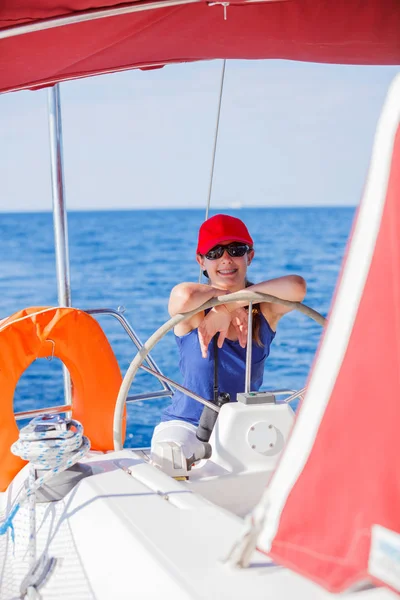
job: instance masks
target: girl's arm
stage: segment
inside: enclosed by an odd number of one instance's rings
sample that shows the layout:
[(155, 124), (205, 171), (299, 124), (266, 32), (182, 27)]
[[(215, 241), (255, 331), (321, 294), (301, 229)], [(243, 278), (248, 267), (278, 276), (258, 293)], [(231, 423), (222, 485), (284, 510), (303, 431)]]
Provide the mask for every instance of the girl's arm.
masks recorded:
[[(208, 345), (215, 334), (219, 332), (218, 346), (221, 348), (227, 334), (230, 320), (229, 315), (234, 318), (232, 322), (236, 330), (241, 347), (246, 347), (247, 329), (247, 313), (241, 314), (240, 309), (250, 303), (244, 302), (234, 302), (215, 307), (204, 317), (204, 314), (196, 324), (199, 329), (199, 339), (203, 357), (207, 356)], [(259, 292), (272, 295), (283, 299), (298, 302), (303, 300), (306, 292), (306, 282), (302, 277), (295, 275), (288, 275), (249, 286), (246, 290)], [(261, 311), (272, 329), (275, 330), (278, 322), (281, 317), (292, 309), (277, 303), (269, 303), (265, 302), (260, 304)]]
[[(297, 302), (301, 302), (304, 298), (306, 294), (306, 282), (301, 276), (295, 275), (288, 275), (251, 285), (245, 290), (259, 292), (272, 295), (282, 299)], [(292, 308), (276, 303), (260, 303), (260, 309), (272, 328), (275, 329), (278, 321), (285, 314), (291, 311)], [(249, 302), (236, 302), (225, 305), (228, 311), (232, 312), (241, 306), (249, 305)]]
[[(168, 308), (169, 313), (171, 317), (180, 313), (188, 312), (200, 306), (212, 298), (226, 294), (226, 290), (219, 289), (206, 284), (193, 283), (189, 282), (185, 282), (177, 285), (171, 291)], [(200, 312), (192, 317), (179, 323), (174, 329), (176, 335), (180, 336), (184, 335), (197, 327), (204, 317), (204, 312)]]

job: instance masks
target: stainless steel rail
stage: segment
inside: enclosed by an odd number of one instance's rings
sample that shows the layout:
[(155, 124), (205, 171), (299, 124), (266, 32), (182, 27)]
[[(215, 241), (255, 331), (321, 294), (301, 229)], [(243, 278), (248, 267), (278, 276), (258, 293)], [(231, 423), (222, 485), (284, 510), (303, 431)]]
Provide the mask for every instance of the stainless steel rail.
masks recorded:
[(303, 388), (299, 390), (288, 389), (270, 390), (266, 390), (270, 393), (276, 395), (274, 396), (281, 395), (285, 395), (289, 394), (289, 397), (284, 399), (284, 402), (287, 403), (299, 397), (303, 399), (306, 389), (306, 387)]
[(297, 391), (293, 390), (291, 391), (293, 392), (292, 395), (285, 399), (286, 404), (287, 403), (297, 398), (303, 398), (306, 390), (306, 387), (303, 388)]
[(56, 406), (25, 411), (20, 411), (14, 415), (16, 420), (27, 419), (31, 419), (44, 413), (57, 414), (71, 411), (73, 406), (65, 404), (63, 405)]
[[(140, 365), (142, 370), (156, 377), (162, 385), (163, 389), (128, 396), (127, 402), (133, 403), (141, 401), (161, 398), (166, 397), (171, 397), (174, 392), (171, 386), (215, 411), (219, 412), (220, 408), (210, 401), (196, 394), (162, 374), (155, 362), (149, 355), (145, 360), (149, 366)], [(142, 343), (122, 313), (122, 310), (117, 310), (109, 308), (89, 309), (85, 310), (88, 314), (95, 315), (107, 315), (112, 316), (118, 320), (138, 350), (142, 348)], [(71, 404), (58, 405), (60, 406), (47, 407), (14, 413), (16, 420), (32, 418), (44, 413), (56, 414), (71, 411), (72, 407)], [(306, 387), (299, 390), (288, 389), (268, 390), (275, 395), (289, 395), (284, 402), (289, 402), (299, 397), (303, 397)]]
[[(116, 310), (108, 308), (102, 309), (89, 309), (85, 310), (88, 314), (95, 315), (109, 315), (115, 317), (120, 323), (138, 350), (142, 348), (143, 344), (132, 328), (127, 320), (123, 315), (123, 310)], [(153, 399), (161, 397), (169, 397), (173, 395), (173, 390), (167, 382), (168, 378), (164, 381), (159, 378), (163, 389), (162, 391), (168, 393), (161, 393), (160, 391), (134, 395), (127, 398), (127, 402), (133, 402), (145, 399)], [(163, 375), (154, 360), (150, 356), (146, 356), (146, 361), (151, 368), (149, 372), (154, 375)]]
[[(68, 231), (65, 192), (63, 158), (63, 145), (60, 88), (59, 83), (48, 90), (48, 109), (50, 144), (51, 170), (54, 233), (55, 243), (58, 302), (59, 306), (71, 307), (71, 302), (70, 268), (69, 257)], [(72, 401), (72, 393), (70, 373), (63, 364), (64, 394), (64, 403), (70, 405)]]
[(251, 372), (252, 350), (253, 334), (252, 330), (253, 320), (253, 316), (252, 311), (253, 307), (253, 303), (249, 301), (248, 310), (248, 331), (247, 340), (246, 359), (245, 382), (245, 393), (249, 393), (251, 390)]
[[(153, 368), (141, 367), (146, 371), (155, 376), (160, 382), (163, 389), (136, 394), (128, 397), (126, 401), (132, 403), (144, 400), (156, 399), (166, 397), (171, 397), (175, 391), (169, 385), (170, 381), (177, 389), (181, 389), (190, 396), (194, 397), (205, 405), (208, 401), (194, 395), (188, 390), (179, 386), (163, 375), (154, 360), (150, 356), (146, 356), (146, 362)], [(142, 343), (132, 328), (127, 320), (123, 315), (121, 310), (116, 310), (108, 308), (100, 309), (89, 309), (85, 310), (88, 314), (95, 315), (107, 315), (112, 316), (118, 320), (138, 350), (142, 347)], [(16, 420), (27, 419), (31, 419), (44, 413), (55, 414), (72, 411), (72, 407), (71, 402), (62, 405), (17, 412), (15, 415)], [(217, 409), (213, 406), (214, 410)]]
[[(149, 400), (161, 398), (166, 397), (171, 397), (171, 393), (167, 390), (159, 390), (152, 392), (145, 392), (141, 394), (137, 394), (128, 397), (127, 402), (133, 403), (138, 402), (144, 400)], [(156, 372), (149, 369), (149, 372), (155, 374)], [(161, 376), (158, 374), (154, 376), (159, 377), (161, 383)]]
[[(152, 374), (162, 382), (169, 383), (189, 396), (209, 407), (214, 411), (219, 412), (220, 408), (201, 397), (196, 395), (186, 388), (177, 384), (165, 376), (142, 365), (142, 369)], [(72, 410), (72, 406), (68, 405), (62, 405), (43, 409), (37, 409), (15, 413), (16, 420), (32, 418), (41, 415), (44, 411), (51, 414), (58, 414)], [(150, 397), (148, 393), (138, 394), (128, 400), (128, 401), (133, 403), (139, 401), (159, 398), (164, 397), (169, 397), (170, 393), (166, 390), (154, 391)], [(283, 390), (267, 390), (276, 395), (281, 395), (292, 394), (284, 400), (287, 402), (291, 401), (299, 397), (303, 397), (307, 388), (303, 388), (299, 391), (282, 389)]]

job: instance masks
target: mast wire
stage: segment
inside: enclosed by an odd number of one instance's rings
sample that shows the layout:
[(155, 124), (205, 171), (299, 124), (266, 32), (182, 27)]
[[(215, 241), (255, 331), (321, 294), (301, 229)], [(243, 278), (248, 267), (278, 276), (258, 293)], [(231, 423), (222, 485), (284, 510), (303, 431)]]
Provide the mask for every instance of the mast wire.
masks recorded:
[[(221, 75), (219, 98), (217, 116), (216, 127), (215, 131), (213, 152), (212, 159), (210, 178), (207, 203), (205, 216), (205, 220), (207, 220), (209, 216), (209, 212), (211, 201), (212, 190), (213, 184), (216, 153), (218, 140), (219, 128), (222, 100), (224, 84), (226, 64), (226, 59), (223, 60)], [(201, 283), (202, 277), (202, 270), (200, 266), (199, 283)]]

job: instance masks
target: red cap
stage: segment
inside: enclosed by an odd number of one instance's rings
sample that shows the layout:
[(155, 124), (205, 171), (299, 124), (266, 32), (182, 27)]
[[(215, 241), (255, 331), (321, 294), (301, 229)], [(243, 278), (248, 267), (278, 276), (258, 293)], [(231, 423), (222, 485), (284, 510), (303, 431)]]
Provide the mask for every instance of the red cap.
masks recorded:
[(205, 254), (215, 246), (227, 241), (240, 242), (253, 246), (253, 241), (245, 224), (240, 219), (224, 214), (218, 214), (206, 220), (200, 227), (198, 240), (197, 253), (201, 254)]

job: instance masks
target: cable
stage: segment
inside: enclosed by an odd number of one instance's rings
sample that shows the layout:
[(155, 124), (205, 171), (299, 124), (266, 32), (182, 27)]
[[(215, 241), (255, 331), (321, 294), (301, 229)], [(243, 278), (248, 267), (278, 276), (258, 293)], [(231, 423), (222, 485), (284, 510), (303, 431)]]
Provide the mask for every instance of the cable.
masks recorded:
[[(215, 130), (213, 151), (210, 178), (208, 194), (208, 198), (206, 207), (205, 220), (208, 219), (211, 200), (214, 172), (216, 153), (218, 140), (219, 128), (220, 117), (225, 76), (226, 62), (224, 58), (222, 67), (219, 98), (217, 116), (216, 126)], [(202, 275), (202, 270), (200, 266), (199, 283), (201, 283)]]

